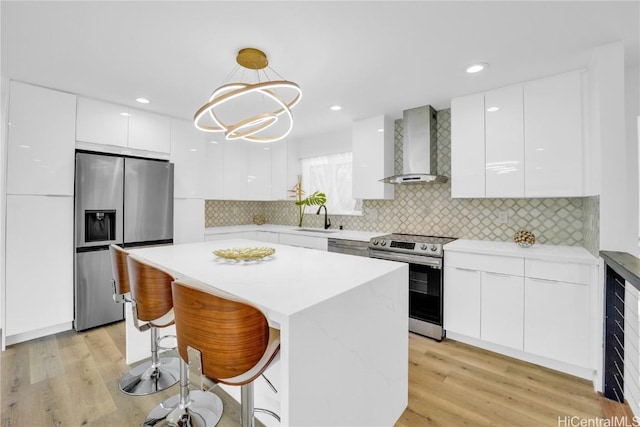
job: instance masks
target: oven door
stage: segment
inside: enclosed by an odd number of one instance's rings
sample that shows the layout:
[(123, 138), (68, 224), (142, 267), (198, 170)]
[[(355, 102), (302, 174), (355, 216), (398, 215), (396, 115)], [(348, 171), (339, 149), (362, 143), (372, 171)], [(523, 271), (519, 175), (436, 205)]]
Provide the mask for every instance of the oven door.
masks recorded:
[(370, 257), (408, 263), (409, 267), (409, 330), (438, 340), (442, 340), (443, 302), (443, 281), (442, 258), (431, 257), (370, 249)]

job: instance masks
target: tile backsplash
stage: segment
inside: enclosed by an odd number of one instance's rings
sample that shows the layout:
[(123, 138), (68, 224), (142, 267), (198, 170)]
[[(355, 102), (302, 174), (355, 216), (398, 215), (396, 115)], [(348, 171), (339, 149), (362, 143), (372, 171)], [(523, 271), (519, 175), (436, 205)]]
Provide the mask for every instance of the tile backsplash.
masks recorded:
[[(584, 246), (593, 253), (597, 253), (599, 198), (496, 199), (451, 199), (450, 182), (440, 184), (412, 185), (396, 185), (394, 200), (363, 200), (363, 216), (334, 216), (329, 213), (335, 228), (341, 225), (346, 229), (372, 231), (429, 234), (471, 239), (510, 241), (517, 230), (526, 229), (535, 233), (538, 243), (577, 246)], [(292, 201), (255, 202), (207, 200), (205, 209), (206, 227), (250, 224), (254, 215), (260, 213), (264, 215), (268, 224), (297, 225), (297, 208)], [(451, 166), (451, 144), (450, 109), (437, 111), (438, 174), (450, 176)], [(402, 172), (402, 119), (395, 122), (395, 168), (397, 174)], [(321, 227), (324, 219), (314, 213), (305, 214), (303, 226)]]

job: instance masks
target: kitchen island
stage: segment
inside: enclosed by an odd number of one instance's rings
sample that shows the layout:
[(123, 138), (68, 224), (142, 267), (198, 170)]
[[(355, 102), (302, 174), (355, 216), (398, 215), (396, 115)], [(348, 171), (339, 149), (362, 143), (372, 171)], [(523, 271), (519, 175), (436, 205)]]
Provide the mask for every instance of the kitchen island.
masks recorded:
[[(269, 243), (277, 252), (264, 260), (249, 262), (231, 262), (216, 257), (211, 251), (228, 248), (266, 246), (263, 242), (239, 239), (188, 244), (131, 250), (134, 254), (171, 272), (179, 279), (196, 280), (248, 300), (263, 310), (271, 326), (281, 329), (280, 361), (266, 373), (278, 389), (278, 395), (273, 394), (258, 378), (255, 389), (255, 405), (273, 410), (280, 414), (282, 426), (387, 426), (394, 425), (408, 404), (408, 268), (405, 264)], [(127, 330), (127, 354), (148, 354), (148, 341)], [(278, 425), (272, 418), (259, 417), (268, 425)], [(240, 392), (227, 387), (228, 391), (237, 398)]]

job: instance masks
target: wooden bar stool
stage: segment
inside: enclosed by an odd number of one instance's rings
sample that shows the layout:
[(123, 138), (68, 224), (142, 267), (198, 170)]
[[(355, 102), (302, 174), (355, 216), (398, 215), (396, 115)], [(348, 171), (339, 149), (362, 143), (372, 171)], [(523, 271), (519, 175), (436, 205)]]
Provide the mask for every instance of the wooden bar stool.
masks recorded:
[(126, 259), (130, 289), (130, 297), (132, 308), (134, 325), (140, 331), (150, 330), (151, 342), (151, 361), (137, 366), (124, 376), (120, 383), (120, 388), (125, 394), (134, 395), (146, 395), (162, 391), (177, 383), (180, 375), (180, 362), (178, 357), (164, 357), (160, 358), (158, 353), (161, 348), (158, 341), (172, 336), (158, 337), (158, 328), (166, 327), (174, 324), (171, 284), (175, 278), (168, 273), (129, 254)]
[(129, 253), (116, 244), (111, 244), (109, 249), (110, 249), (112, 272), (113, 282), (112, 280), (113, 288), (113, 298), (115, 303), (123, 303), (130, 302), (130, 289), (126, 259)]
[[(192, 425), (213, 426), (220, 418), (203, 419), (202, 415), (207, 408), (195, 408), (193, 395), (212, 394), (201, 390), (209, 389), (218, 383), (241, 386), (242, 423), (244, 427), (254, 427), (253, 381), (263, 373), (279, 352), (280, 346), (280, 331), (269, 327), (266, 317), (258, 308), (231, 295), (217, 289), (176, 281), (172, 284), (178, 348), (183, 365), (179, 408), (183, 408), (169, 415), (173, 420), (177, 418), (176, 412), (180, 412), (183, 423), (194, 412), (201, 419), (197, 420), (191, 419)], [(163, 408), (175, 403), (175, 396), (152, 410), (147, 419), (153, 421), (163, 416)], [(190, 378), (195, 384), (200, 390), (189, 392)], [(267, 410), (260, 410), (274, 416), (279, 419), (277, 415)], [(209, 406), (209, 414), (214, 406)]]

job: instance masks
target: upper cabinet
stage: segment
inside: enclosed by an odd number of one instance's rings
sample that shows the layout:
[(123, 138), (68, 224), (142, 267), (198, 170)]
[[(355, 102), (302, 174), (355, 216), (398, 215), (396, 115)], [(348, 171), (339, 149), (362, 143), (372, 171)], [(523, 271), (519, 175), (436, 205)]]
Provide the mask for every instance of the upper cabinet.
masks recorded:
[(452, 197), (572, 197), (584, 195), (583, 145), (584, 141), (582, 118), (584, 106), (582, 91), (582, 70), (452, 100)]
[(225, 197), (223, 196), (224, 174), (224, 161), (225, 147), (223, 143), (209, 137), (205, 139), (205, 164), (202, 173), (203, 197), (207, 200), (221, 200)]
[(61, 92), (12, 81), (10, 87), (7, 176), (7, 194), (40, 195), (74, 195), (74, 188), (75, 113), (77, 96)]
[(353, 152), (353, 197), (357, 199), (394, 199), (394, 185), (378, 182), (384, 178), (394, 175), (394, 124), (392, 119), (384, 116), (377, 116), (353, 122), (352, 146)]
[(78, 97), (77, 104), (76, 141), (96, 143), (100, 144), (127, 147), (128, 141), (129, 108), (88, 98)]
[(525, 155), (527, 160), (525, 172), (526, 192), (527, 197), (579, 196), (584, 194), (583, 178), (582, 85), (581, 72), (575, 72), (524, 84), (524, 123)]
[(452, 197), (480, 198), (485, 196), (485, 141), (484, 94), (476, 94), (452, 99), (451, 106), (451, 187)]
[(169, 117), (106, 102), (79, 97), (77, 106), (76, 141), (121, 147), (167, 154), (171, 152), (171, 121)]
[(170, 118), (140, 110), (133, 109), (129, 109), (129, 148), (166, 153), (171, 152), (171, 137), (170, 133), (171, 125)]
[(203, 186), (202, 172), (206, 167), (205, 139), (203, 133), (196, 128), (191, 121), (171, 119), (171, 150), (170, 161), (175, 164), (174, 175), (174, 198), (203, 198)]

